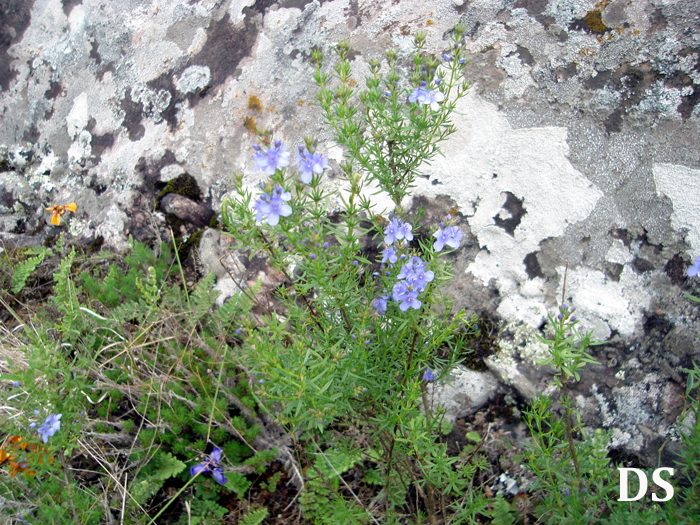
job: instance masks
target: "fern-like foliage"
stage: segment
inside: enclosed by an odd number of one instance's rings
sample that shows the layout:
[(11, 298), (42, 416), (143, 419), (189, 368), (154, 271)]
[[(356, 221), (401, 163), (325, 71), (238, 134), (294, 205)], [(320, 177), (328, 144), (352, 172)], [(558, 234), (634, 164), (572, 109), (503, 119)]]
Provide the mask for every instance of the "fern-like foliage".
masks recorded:
[(215, 280), (215, 274), (211, 272), (196, 285), (190, 296), (191, 316), (193, 320), (199, 321), (211, 310), (219, 293), (212, 290)]
[(495, 525), (512, 525), (515, 521), (515, 517), (510, 504), (499, 494), (493, 503), (492, 522)]
[(245, 476), (237, 472), (231, 472), (227, 477), (226, 489), (236, 493), (238, 497), (242, 499), (248, 489), (252, 486), (252, 482), (248, 480)]
[(59, 264), (58, 270), (53, 274), (54, 282), (54, 294), (52, 298), (62, 316), (60, 324), (57, 327), (63, 336), (67, 337), (75, 335), (73, 329), (76, 320), (79, 316), (79, 308), (78, 295), (81, 291), (81, 287), (76, 287), (71, 278), (71, 268), (76, 255), (75, 249), (71, 247), (71, 250)]
[(35, 252), (38, 255), (29, 258), (25, 261), (18, 264), (13, 273), (11, 280), (11, 292), (15, 294), (19, 293), (24, 287), (31, 274), (43, 261), (48, 252), (43, 246), (36, 248), (32, 249), (29, 253)]
[(153, 308), (157, 305), (160, 294), (159, 285), (155, 268), (151, 266), (147, 271), (147, 279), (145, 283), (139, 278), (136, 279), (136, 285), (141, 294), (149, 307)]
[(267, 508), (261, 508), (250, 512), (243, 516), (241, 520), (241, 525), (260, 525), (267, 516), (268, 512)]
[(157, 491), (161, 489), (165, 481), (170, 478), (176, 476), (186, 468), (185, 464), (176, 458), (170, 453), (158, 451), (141, 471), (131, 487), (132, 497), (140, 504), (145, 504)]

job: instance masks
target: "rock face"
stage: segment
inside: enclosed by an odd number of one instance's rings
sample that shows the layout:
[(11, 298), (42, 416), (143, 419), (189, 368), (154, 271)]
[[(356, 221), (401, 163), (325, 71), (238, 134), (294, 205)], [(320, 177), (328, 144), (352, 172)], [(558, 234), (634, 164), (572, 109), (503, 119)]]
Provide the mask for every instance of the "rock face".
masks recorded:
[[(313, 105), (311, 50), (321, 48), (330, 67), (333, 44), (345, 38), (355, 50), (353, 70), (360, 86), (370, 61), (394, 46), (406, 60), (416, 31), (427, 31), (427, 50), (440, 55), (449, 47), (449, 31), (457, 21), (466, 25), (472, 56), (467, 75), (474, 87), (458, 107), (454, 122), (459, 131), (442, 147), (445, 155), (426, 168), (413, 200), (436, 218), (455, 205), (465, 240), (454, 257), (456, 304), (501, 322), (499, 354), (489, 358), (491, 371), (525, 398), (547, 389), (552, 375), (537, 366), (535, 335), (559, 302), (567, 263), (566, 302), (576, 306), (584, 328), (605, 344), (593, 350), (600, 364), (590, 368), (574, 388), (587, 423), (616, 429), (616, 446), (647, 455), (658, 442), (677, 439), (678, 395), (686, 375), (681, 370), (700, 358), (698, 310), (682, 296), (697, 284), (684, 274), (693, 257), (700, 255), (700, 140), (700, 32), (696, 1), (625, 0), (437, 0), (428, 6), (422, 1), (214, 0), (160, 2), (123, 0), (6, 1), (0, 10), (0, 238), (8, 244), (33, 244), (57, 232), (44, 208), (76, 201), (79, 210), (66, 223), (74, 237), (87, 241), (102, 235), (106, 247), (122, 249), (130, 227), (150, 237), (156, 198), (166, 182), (186, 172), (195, 178), (208, 208), (219, 210), (223, 196), (234, 187), (229, 174), (242, 171), (245, 185), (253, 186), (264, 177), (251, 159), (252, 126), (273, 126), (276, 136), (295, 148), (305, 134), (315, 133), (336, 167), (343, 156)], [(206, 223), (193, 212), (184, 216), (200, 227)], [(631, 406), (629, 396), (648, 400)]]

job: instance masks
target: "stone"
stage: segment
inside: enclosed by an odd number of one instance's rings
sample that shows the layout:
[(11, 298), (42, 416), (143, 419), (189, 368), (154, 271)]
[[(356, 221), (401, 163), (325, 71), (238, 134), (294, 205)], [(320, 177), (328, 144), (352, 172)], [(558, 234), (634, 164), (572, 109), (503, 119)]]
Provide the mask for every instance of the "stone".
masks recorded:
[(466, 417), (476, 412), (493, 398), (499, 390), (499, 383), (491, 373), (471, 370), (458, 364), (440, 383), (429, 383), (427, 389), (428, 399), (433, 402), (433, 407), (440, 406), (446, 410), (445, 418), (453, 424), (456, 419)]
[(173, 193), (168, 193), (160, 201), (161, 208), (167, 213), (173, 214), (180, 219), (200, 227), (207, 226), (214, 214), (211, 210), (181, 195)]

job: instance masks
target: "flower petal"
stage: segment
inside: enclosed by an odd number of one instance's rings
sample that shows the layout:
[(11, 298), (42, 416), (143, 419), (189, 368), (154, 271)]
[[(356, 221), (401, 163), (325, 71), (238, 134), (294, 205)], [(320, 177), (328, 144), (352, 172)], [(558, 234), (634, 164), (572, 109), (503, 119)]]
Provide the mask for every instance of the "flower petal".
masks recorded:
[(223, 485), (227, 483), (227, 479), (223, 473), (222, 469), (218, 468), (217, 468), (212, 471), (212, 475), (216, 482)]

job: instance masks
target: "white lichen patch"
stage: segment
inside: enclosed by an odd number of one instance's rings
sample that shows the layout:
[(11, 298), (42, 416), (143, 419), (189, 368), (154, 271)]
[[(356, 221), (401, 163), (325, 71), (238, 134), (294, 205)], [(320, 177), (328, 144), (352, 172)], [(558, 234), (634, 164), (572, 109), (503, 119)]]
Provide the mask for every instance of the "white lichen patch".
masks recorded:
[[(608, 339), (614, 329), (624, 338), (632, 335), (637, 325), (641, 322), (644, 312), (648, 307), (652, 298), (652, 293), (645, 285), (645, 279), (626, 265), (621, 274), (618, 282), (608, 279), (603, 272), (584, 267), (569, 269), (567, 277), (567, 294), (573, 296), (572, 306), (578, 309), (576, 315), (581, 319), (581, 330), (585, 332), (593, 331), (593, 340), (602, 341)], [(562, 266), (559, 271), (562, 276), (565, 270)]]
[(659, 80), (649, 88), (645, 92), (642, 99), (637, 106), (639, 110), (644, 113), (654, 113), (667, 118), (675, 118), (680, 120), (680, 114), (676, 111), (682, 100), (682, 94), (679, 89), (666, 87), (663, 82)]
[(653, 164), (652, 168), (658, 194), (667, 196), (672, 202), (674, 210), (671, 219), (673, 227), (679, 231), (687, 231), (686, 239), (696, 252), (700, 249), (700, 199), (698, 199), (698, 187), (700, 187), (700, 170), (694, 169), (679, 165), (658, 163), (660, 164)]
[(194, 65), (185, 69), (180, 76), (175, 82), (175, 86), (177, 90), (184, 94), (191, 93), (201, 89), (207, 86), (211, 80), (211, 73), (208, 66)]
[(626, 386), (612, 388), (612, 400), (608, 400), (598, 389), (594, 383), (591, 388), (591, 393), (596, 400), (604, 428), (612, 428), (613, 432), (609, 446), (614, 447), (619, 447), (623, 446), (629, 450), (639, 451), (644, 443), (644, 434), (652, 431), (662, 436), (667, 437), (675, 441), (679, 439), (679, 421), (674, 425), (669, 426), (664, 421), (664, 416), (661, 405), (665, 380), (654, 373), (649, 373), (639, 382)]
[[(503, 299), (503, 310), (498, 313), (509, 320), (523, 320), (536, 327), (546, 318), (545, 294), (540, 282), (528, 278), (524, 261), (528, 254), (538, 251), (542, 240), (563, 235), (568, 225), (586, 219), (603, 194), (568, 161), (567, 129), (557, 127), (512, 129), (505, 116), (497, 111), (496, 107), (470, 94), (459, 102), (455, 121), (458, 131), (443, 144), (445, 158), (439, 157), (425, 171), (442, 184), (437, 187), (422, 179), (416, 182), (416, 191), (432, 197), (442, 194), (453, 195), (461, 212), (469, 217), (470, 227), (478, 239), (482, 250), (467, 270), (487, 284), (493, 278)], [(521, 201), (524, 212), (512, 235), (496, 224), (494, 218), (504, 210), (507, 191)]]
[(86, 93), (82, 93), (74, 99), (72, 108), (66, 118), (66, 128), (69, 136), (74, 139), (87, 126), (89, 117), (88, 108), (88, 97)]
[(545, 16), (550, 16), (554, 18), (557, 24), (563, 27), (568, 27), (573, 21), (584, 17), (588, 11), (593, 10), (596, 4), (596, 0), (550, 0), (545, 10), (542, 14)]
[(632, 260), (632, 256), (630, 253), (629, 249), (625, 246), (623, 241), (619, 239), (615, 239), (613, 242), (606, 255), (606, 261), (616, 264), (626, 264)]
[(538, 338), (539, 333), (537, 329), (525, 323), (512, 322), (505, 325), (501, 328), (500, 333), (507, 333), (512, 334), (512, 337), (499, 339), (499, 358), (503, 357), (504, 361), (509, 358), (517, 354), (522, 360), (527, 361), (534, 365), (539, 365), (539, 362), (550, 356), (549, 347)]

